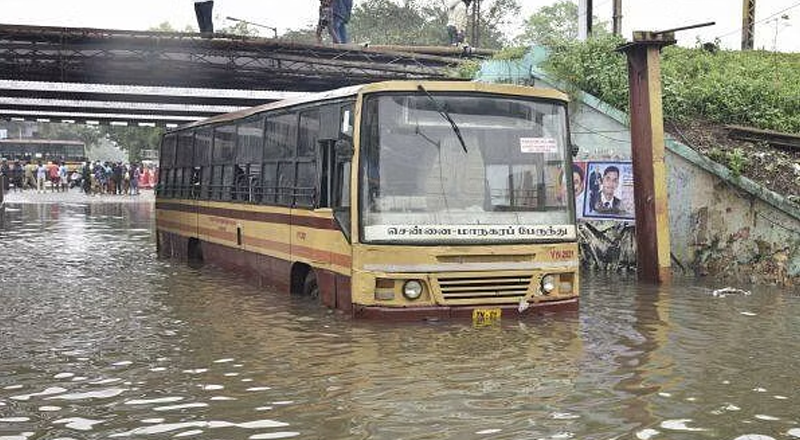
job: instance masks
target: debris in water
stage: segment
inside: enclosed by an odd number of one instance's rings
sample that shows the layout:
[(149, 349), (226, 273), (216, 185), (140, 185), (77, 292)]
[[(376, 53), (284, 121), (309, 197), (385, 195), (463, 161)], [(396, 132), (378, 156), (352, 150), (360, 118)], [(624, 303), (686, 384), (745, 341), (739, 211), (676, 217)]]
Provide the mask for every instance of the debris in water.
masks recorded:
[(715, 290), (712, 292), (712, 296), (717, 297), (724, 297), (728, 295), (739, 294), (747, 296), (752, 292), (744, 290), (731, 287), (726, 287), (724, 288)]

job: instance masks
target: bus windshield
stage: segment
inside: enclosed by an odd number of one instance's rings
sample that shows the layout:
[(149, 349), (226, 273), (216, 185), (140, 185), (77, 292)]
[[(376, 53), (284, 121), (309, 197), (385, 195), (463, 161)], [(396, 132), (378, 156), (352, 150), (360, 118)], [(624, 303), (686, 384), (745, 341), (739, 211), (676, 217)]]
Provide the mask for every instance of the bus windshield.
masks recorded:
[(500, 95), (452, 93), (428, 93), (422, 89), (422, 93), (388, 93), (367, 96), (363, 105), (361, 139), (361, 207), (362, 241), (369, 243), (450, 243), (519, 242), (575, 240), (573, 206), (563, 192), (567, 185), (568, 143), (565, 102)]

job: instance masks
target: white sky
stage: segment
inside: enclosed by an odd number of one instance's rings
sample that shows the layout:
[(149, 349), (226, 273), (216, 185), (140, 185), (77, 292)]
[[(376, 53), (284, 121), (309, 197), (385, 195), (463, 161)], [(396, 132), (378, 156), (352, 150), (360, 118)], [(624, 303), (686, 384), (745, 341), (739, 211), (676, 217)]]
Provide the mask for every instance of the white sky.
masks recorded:
[[(196, 24), (192, 0), (2, 0), (0, 23), (38, 25), (143, 30), (166, 21), (179, 29)], [(706, 42), (721, 37), (723, 47), (735, 49), (740, 46), (740, 31), (743, 0), (623, 0), (623, 35), (630, 39), (632, 30), (661, 30), (715, 20), (716, 25), (708, 28), (677, 33), (679, 44), (693, 46), (698, 35)], [(230, 16), (279, 28), (279, 34), (288, 29), (310, 26), (316, 22), (318, 0), (216, 0), (214, 10), (216, 28), (228, 25), (225, 17)], [(778, 22), (777, 49), (783, 51), (800, 52), (800, 0), (756, 0), (756, 48), (772, 49), (775, 39), (776, 21), (766, 18), (783, 9), (792, 8), (784, 12), (790, 19)], [(610, 24), (612, 0), (594, 0), (594, 15)], [(523, 8), (522, 17), (526, 17), (543, 5), (551, 4), (555, 0), (519, 0)], [(512, 35), (518, 33), (519, 23), (507, 27)], [(272, 36), (265, 29), (261, 35)]]

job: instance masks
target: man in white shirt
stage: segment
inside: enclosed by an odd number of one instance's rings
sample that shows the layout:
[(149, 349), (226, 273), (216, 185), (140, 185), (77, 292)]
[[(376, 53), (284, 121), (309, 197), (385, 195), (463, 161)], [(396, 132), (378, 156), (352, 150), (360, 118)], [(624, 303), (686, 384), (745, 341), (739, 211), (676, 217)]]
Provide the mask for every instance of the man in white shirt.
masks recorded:
[(44, 193), (46, 179), (47, 177), (48, 168), (39, 161), (36, 170), (37, 192), (40, 193)]
[(452, 0), (448, 6), (447, 16), (448, 20), (447, 25), (447, 29), (450, 45), (456, 45), (464, 43), (465, 39), (467, 23), (467, 10), (472, 0)]

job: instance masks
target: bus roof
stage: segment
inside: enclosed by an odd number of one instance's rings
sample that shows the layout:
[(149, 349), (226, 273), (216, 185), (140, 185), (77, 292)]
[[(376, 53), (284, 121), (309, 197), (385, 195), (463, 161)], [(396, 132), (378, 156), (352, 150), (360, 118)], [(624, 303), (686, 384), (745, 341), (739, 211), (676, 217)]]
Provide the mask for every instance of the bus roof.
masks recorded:
[(346, 87), (323, 92), (311, 93), (299, 97), (291, 98), (215, 116), (178, 127), (168, 132), (179, 131), (190, 128), (237, 120), (269, 110), (291, 107), (313, 102), (333, 100), (356, 96), (361, 93), (369, 93), (399, 91), (416, 91), (420, 85), (431, 92), (454, 91), (490, 93), (543, 98), (564, 101), (568, 101), (568, 96), (564, 93), (554, 89), (514, 85), (461, 81), (387, 81)]

